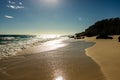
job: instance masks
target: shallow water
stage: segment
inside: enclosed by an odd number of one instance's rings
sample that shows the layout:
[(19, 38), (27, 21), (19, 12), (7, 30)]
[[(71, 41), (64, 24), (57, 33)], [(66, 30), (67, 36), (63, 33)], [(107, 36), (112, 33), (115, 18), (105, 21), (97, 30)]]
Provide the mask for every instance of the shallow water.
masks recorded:
[(37, 46), (35, 45), (39, 45), (44, 42), (57, 38), (57, 37), (52, 38), (54, 37), (51, 38), (49, 37), (50, 36), (46, 37), (42, 35), (0, 35), (0, 59), (5, 58), (3, 57), (8, 57), (16, 55), (16, 53), (17, 53), (27, 48)]
[[(6, 59), (0, 61), (0, 79), (3, 80), (105, 80), (104, 76), (101, 71), (99, 66), (90, 58), (85, 54), (85, 48), (89, 47), (93, 45), (93, 43), (90, 43), (78, 40), (65, 40), (65, 41), (54, 43), (50, 45), (55, 47), (57, 43), (57, 46), (63, 44), (67, 44), (58, 48), (55, 48), (50, 50), (46, 50), (42, 52), (37, 51), (37, 52), (34, 53), (35, 48), (33, 48), (32, 53), (34, 54), (24, 55), (18, 56)], [(48, 48), (45, 49), (49, 49), (49, 46)], [(28, 53), (30, 53), (29, 50)], [(47, 47), (47, 44), (46, 45)], [(38, 54), (35, 54), (36, 53)]]

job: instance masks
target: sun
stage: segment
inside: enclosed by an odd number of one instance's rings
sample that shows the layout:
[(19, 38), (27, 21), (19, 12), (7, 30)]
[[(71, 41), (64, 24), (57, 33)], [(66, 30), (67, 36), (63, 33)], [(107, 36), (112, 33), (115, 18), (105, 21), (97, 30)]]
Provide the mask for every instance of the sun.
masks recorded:
[(59, 2), (59, 0), (43, 0), (43, 2), (44, 4), (49, 6), (50, 5), (57, 5)]
[(46, 3), (55, 4), (59, 1), (57, 0), (45, 0)]

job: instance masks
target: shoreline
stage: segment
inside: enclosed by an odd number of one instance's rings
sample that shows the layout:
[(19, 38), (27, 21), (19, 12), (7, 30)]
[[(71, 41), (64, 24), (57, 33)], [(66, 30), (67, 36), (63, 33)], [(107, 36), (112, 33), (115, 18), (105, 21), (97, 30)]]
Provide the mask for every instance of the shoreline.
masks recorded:
[(94, 37), (89, 37), (91, 38), (86, 37), (84, 40), (88, 42), (95, 42), (95, 44), (93, 46), (86, 49), (86, 55), (90, 57), (100, 66), (103, 73), (107, 79), (108, 80), (119, 80), (120, 78), (119, 76), (120, 72), (120, 68), (119, 70), (120, 64), (120, 60), (119, 62), (120, 56), (120, 43), (118, 41), (118, 36), (111, 36), (114, 38), (111, 40), (99, 39), (95, 40), (97, 39)]
[[(27, 49), (33, 48), (43, 44), (46, 42), (58, 39), (60, 38), (50, 38), (48, 39), (40, 40), (32, 41), (28, 40), (27, 42), (27, 39), (24, 43), (24, 41), (20, 41), (16, 43), (11, 43), (4, 45), (0, 45), (0, 60), (3, 59), (16, 56), (20, 54), (19, 53)], [(28, 41), (29, 43), (27, 43)], [(30, 41), (31, 42), (29, 42), (29, 41)]]
[[(59, 78), (63, 78), (63, 80), (106, 80), (105, 77), (101, 71), (100, 66), (93, 60), (85, 54), (85, 49), (93, 45), (93, 44), (88, 42), (76, 40), (67, 40), (59, 43), (57, 42), (56, 44), (52, 45), (53, 47), (57, 45), (58, 44), (60, 45), (65, 44), (69, 44), (66, 46), (62, 47), (52, 50), (44, 52), (40, 52), (36, 54), (24, 55), (14, 57), (2, 60), (1, 62), (0, 60), (0, 64), (3, 64), (1, 65), (0, 66), (0, 79), (5, 80), (41, 80), (39, 79), (46, 80), (58, 80)], [(33, 51), (34, 53), (34, 50)]]

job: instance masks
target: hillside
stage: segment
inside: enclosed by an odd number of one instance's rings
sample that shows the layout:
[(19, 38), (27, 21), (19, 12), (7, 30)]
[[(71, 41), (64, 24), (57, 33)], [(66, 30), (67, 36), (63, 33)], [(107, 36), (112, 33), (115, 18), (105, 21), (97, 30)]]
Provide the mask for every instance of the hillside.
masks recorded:
[(98, 21), (94, 24), (89, 27), (89, 28), (85, 30), (85, 32), (75, 34), (78, 36), (88, 36), (89, 37), (99, 35), (120, 35), (120, 18), (109, 18), (111, 19), (106, 19), (99, 21)]

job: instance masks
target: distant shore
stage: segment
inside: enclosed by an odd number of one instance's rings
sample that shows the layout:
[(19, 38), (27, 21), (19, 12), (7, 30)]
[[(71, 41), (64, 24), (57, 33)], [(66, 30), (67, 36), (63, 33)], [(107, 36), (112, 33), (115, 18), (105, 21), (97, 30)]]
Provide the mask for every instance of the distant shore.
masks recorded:
[(118, 36), (112, 36), (113, 38), (112, 40), (98, 39), (97, 41), (95, 37), (89, 37), (91, 38), (86, 37), (85, 40), (86, 41), (90, 42), (94, 42), (96, 43), (95, 45), (91, 47), (86, 49), (86, 54), (90, 57), (97, 63), (98, 63), (101, 68), (102, 71), (107, 79), (108, 80), (120, 80), (120, 75), (119, 77), (120, 71), (120, 43), (118, 41)]

